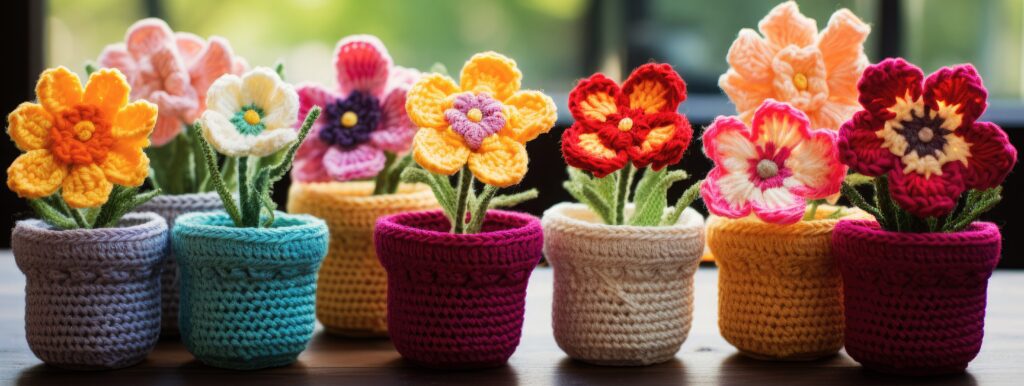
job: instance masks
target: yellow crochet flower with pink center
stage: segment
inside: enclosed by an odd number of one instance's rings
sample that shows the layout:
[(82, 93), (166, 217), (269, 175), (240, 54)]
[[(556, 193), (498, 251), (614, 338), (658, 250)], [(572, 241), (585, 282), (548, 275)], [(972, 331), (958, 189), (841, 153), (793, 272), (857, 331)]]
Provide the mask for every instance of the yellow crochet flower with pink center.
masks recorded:
[(84, 88), (77, 76), (64, 67), (43, 71), (36, 88), (38, 103), (23, 103), (8, 116), (8, 133), (18, 148), (25, 152), (16, 159), (8, 169), (8, 187), (22, 198), (35, 199), (50, 196), (60, 189), (65, 202), (72, 208), (98, 207), (106, 202), (114, 185), (140, 186), (148, 175), (149, 160), (142, 150), (149, 145), (148, 137), (155, 125), (157, 117), (157, 106), (144, 100), (129, 103), (130, 86), (121, 72), (115, 69), (103, 69), (93, 73)]
[(527, 170), (528, 159), (525, 143), (550, 130), (556, 119), (556, 108), (552, 99), (539, 91), (519, 90), (522, 76), (514, 60), (493, 52), (475, 54), (462, 68), (459, 83), (442, 74), (427, 74), (414, 84), (407, 94), (406, 110), (410, 119), (420, 128), (413, 139), (413, 156), (415, 161), (425, 169), (436, 174), (452, 175), (467, 165), (472, 174), (483, 183), (497, 187), (506, 187), (520, 183)]
[(719, 85), (735, 105), (741, 119), (749, 125), (756, 109), (768, 98), (788, 103), (805, 113), (811, 121), (811, 127), (836, 130), (859, 109), (857, 83), (868, 62), (862, 46), (871, 28), (846, 8), (836, 11), (831, 17), (826, 28), (819, 33), (816, 21), (801, 14), (796, 3), (790, 1), (777, 6), (757, 24), (761, 34), (751, 29), (742, 29), (730, 49), (726, 58), (731, 68), (719, 78)]

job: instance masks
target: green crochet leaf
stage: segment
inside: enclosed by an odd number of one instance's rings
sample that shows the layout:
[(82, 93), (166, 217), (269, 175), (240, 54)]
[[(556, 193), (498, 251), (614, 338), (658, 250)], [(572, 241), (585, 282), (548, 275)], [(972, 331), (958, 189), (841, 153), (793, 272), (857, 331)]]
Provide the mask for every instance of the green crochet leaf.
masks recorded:
[(506, 208), (513, 207), (523, 202), (537, 198), (539, 194), (538, 190), (534, 188), (529, 189), (529, 190), (512, 194), (495, 196), (491, 201), (488, 207), (491, 208)]
[[(667, 192), (673, 183), (689, 178), (686, 172), (679, 170), (666, 172), (664, 169), (660, 172), (655, 172), (662, 175), (652, 177), (656, 182), (647, 182), (653, 186), (645, 186), (643, 192), (638, 186), (635, 204), (635, 210), (628, 223), (629, 225), (640, 226), (655, 226), (660, 224), (665, 209), (667, 205)], [(645, 174), (650, 173), (649, 169)]]
[(677, 201), (672, 210), (662, 218), (660, 225), (665, 226), (675, 225), (686, 208), (690, 206), (700, 195), (700, 188), (704, 180), (699, 180), (690, 186)]

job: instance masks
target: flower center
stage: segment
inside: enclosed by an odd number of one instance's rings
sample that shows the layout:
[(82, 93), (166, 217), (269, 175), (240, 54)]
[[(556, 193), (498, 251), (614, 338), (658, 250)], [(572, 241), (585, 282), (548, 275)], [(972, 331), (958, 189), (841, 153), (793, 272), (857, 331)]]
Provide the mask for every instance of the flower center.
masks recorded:
[(318, 136), (321, 141), (327, 144), (340, 147), (345, 149), (349, 149), (369, 141), (372, 133), (378, 129), (379, 124), (383, 117), (382, 107), (379, 99), (366, 92), (359, 91), (353, 91), (348, 97), (333, 100), (324, 106), (325, 123), (320, 131)]
[(73, 131), (75, 135), (78, 140), (83, 142), (87, 141), (91, 139), (96, 129), (94, 124), (90, 121), (80, 121), (74, 125)]
[(931, 142), (934, 137), (934, 131), (928, 127), (924, 127), (919, 130), (917, 134), (919, 139), (922, 143), (926, 143)]
[(260, 114), (253, 109), (249, 109), (244, 113), (243, 118), (245, 122), (251, 125), (254, 125), (260, 122)]
[(762, 179), (767, 179), (777, 176), (779, 171), (778, 166), (774, 161), (767, 159), (761, 159), (756, 166), (758, 176)]
[(477, 123), (481, 121), (483, 117), (483, 115), (482, 111), (478, 108), (471, 108), (467, 113), (466, 115), (469, 120), (475, 123)]
[(621, 131), (628, 131), (632, 128), (634, 123), (632, 119), (628, 117), (626, 117), (621, 119), (618, 123), (618, 129)]
[(346, 111), (341, 117), (340, 122), (343, 127), (347, 128), (351, 128), (355, 126), (358, 122), (358, 116), (355, 112), (351, 111)]
[(792, 80), (794, 85), (798, 90), (803, 91), (807, 90), (808, 86), (808, 80), (806, 76), (802, 73), (798, 73), (794, 75)]
[(466, 146), (472, 150), (478, 150), (485, 139), (495, 134), (505, 126), (506, 119), (502, 111), (503, 105), (485, 93), (464, 93), (455, 97), (452, 107), (445, 111), (445, 117), (454, 132), (458, 133), (463, 139)]

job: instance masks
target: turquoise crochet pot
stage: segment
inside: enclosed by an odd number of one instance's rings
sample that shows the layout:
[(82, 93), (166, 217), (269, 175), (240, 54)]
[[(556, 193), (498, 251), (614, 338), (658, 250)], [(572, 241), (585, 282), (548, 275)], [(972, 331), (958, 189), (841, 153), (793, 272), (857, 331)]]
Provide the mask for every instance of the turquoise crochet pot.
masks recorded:
[(174, 251), (179, 261), (181, 294), (179, 322), (182, 339), (189, 351), (201, 362), (217, 367), (246, 370), (283, 366), (294, 363), (309, 341), (315, 328), (315, 294), (318, 268), (327, 251), (328, 231), (324, 221), (308, 215), (293, 215), (277, 212), (273, 226), (268, 228), (235, 228), (227, 213), (217, 212), (185, 214), (177, 218), (172, 234)]

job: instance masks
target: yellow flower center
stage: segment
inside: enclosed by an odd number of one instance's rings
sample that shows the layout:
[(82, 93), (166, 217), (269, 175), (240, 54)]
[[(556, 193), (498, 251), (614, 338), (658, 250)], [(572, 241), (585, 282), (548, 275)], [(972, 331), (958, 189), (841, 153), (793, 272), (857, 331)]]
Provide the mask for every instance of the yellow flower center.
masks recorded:
[(252, 109), (249, 109), (244, 113), (243, 118), (247, 123), (251, 125), (255, 125), (260, 122), (260, 118), (259, 113)]
[(340, 120), (341, 125), (346, 128), (350, 128), (355, 126), (358, 122), (358, 118), (357, 114), (351, 111), (346, 111), (342, 116)]
[(633, 123), (634, 123), (632, 119), (628, 117), (624, 118), (622, 118), (618, 123), (618, 129), (621, 131), (629, 131), (633, 127)]
[(95, 131), (95, 125), (90, 121), (81, 121), (76, 123), (73, 129), (76, 137), (80, 141), (87, 141), (92, 138), (93, 134)]
[(792, 78), (794, 86), (799, 90), (804, 92), (808, 87), (808, 80), (806, 76), (802, 73), (798, 73)]
[(917, 134), (918, 138), (921, 142), (927, 143), (931, 142), (934, 137), (935, 133), (930, 127), (924, 127), (919, 130)]
[(482, 115), (482, 111), (477, 108), (473, 108), (468, 111), (466, 115), (468, 119), (475, 123), (481, 121), (483, 117)]

